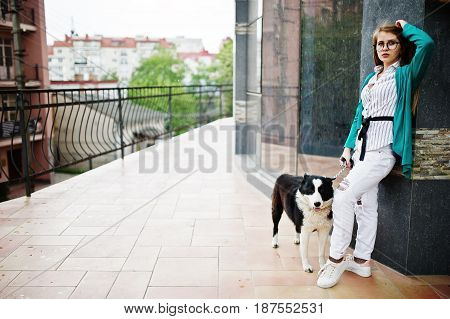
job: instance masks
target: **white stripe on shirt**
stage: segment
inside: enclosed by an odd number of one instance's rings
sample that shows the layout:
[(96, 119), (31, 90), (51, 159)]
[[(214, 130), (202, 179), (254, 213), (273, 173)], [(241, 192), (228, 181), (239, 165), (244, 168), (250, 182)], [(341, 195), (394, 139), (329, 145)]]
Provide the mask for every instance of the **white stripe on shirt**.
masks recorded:
[[(400, 66), (400, 62), (396, 61), (377, 79), (378, 75), (382, 70), (384, 66), (376, 66), (375, 71), (377, 74), (372, 77), (362, 91), (361, 96), (363, 107), (362, 115), (366, 118), (368, 117), (389, 116), (394, 116), (397, 99), (395, 77), (395, 71)], [(393, 121), (374, 121), (370, 123), (367, 135), (366, 151), (376, 150), (393, 142)], [(357, 142), (357, 149), (361, 150), (361, 140)]]

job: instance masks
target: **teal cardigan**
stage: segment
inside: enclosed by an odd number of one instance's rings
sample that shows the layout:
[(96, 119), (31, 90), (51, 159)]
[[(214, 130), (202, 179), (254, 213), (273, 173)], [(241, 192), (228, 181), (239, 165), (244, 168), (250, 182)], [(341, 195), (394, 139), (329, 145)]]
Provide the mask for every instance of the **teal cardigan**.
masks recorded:
[[(411, 63), (397, 68), (395, 76), (397, 97), (397, 100), (393, 123), (393, 143), (392, 147), (394, 152), (401, 157), (402, 175), (411, 179), (412, 164), (413, 160), (412, 147), (412, 117), (411, 106), (413, 97), (413, 93), (417, 88), (424, 75), (431, 58), (432, 52), (435, 47), (435, 43), (428, 34), (416, 27), (410, 24), (406, 24), (403, 28), (402, 35), (407, 39), (416, 45), (416, 50)], [(361, 126), (363, 105), (360, 97), (350, 132), (346, 141), (345, 146), (354, 150), (357, 136), (357, 132)], [(360, 93), (370, 79), (377, 73), (373, 72), (367, 76), (362, 85), (360, 91)]]

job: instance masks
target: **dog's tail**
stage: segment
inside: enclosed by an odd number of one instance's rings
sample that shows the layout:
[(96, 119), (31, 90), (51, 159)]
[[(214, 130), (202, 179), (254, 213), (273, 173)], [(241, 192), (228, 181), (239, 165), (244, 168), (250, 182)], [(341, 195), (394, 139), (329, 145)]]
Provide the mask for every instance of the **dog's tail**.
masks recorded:
[(272, 193), (272, 209), (273, 209), (279, 205), (280, 202), (281, 204), (281, 197), (279, 191), (279, 186), (276, 182)]
[(272, 210), (273, 230), (273, 236), (275, 236), (278, 232), (278, 225), (282, 215), (283, 209), (282, 201), (280, 193), (280, 187), (277, 180), (274, 187), (272, 195)]

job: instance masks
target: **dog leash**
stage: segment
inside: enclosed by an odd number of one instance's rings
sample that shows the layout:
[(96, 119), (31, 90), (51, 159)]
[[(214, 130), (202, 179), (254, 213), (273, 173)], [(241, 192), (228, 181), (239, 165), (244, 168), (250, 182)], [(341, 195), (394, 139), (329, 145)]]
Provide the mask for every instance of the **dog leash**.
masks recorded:
[(332, 179), (336, 179), (338, 177), (345, 171), (346, 167), (344, 166), (337, 174), (332, 177)]
[[(346, 165), (345, 163), (346, 161), (344, 157), (343, 157), (339, 160), (341, 160), (341, 165), (342, 169), (335, 175), (331, 178), (335, 179), (341, 175), (346, 169)], [(354, 164), (354, 162), (351, 158), (350, 161), (351, 168), (353, 168)]]
[[(333, 175), (333, 179), (335, 179), (339, 176), (345, 171), (346, 167), (345, 161), (346, 162), (345, 158), (342, 157), (341, 160), (341, 165), (342, 169), (334, 176)], [(351, 158), (350, 161), (351, 168), (353, 168), (354, 164), (354, 162)], [(362, 205), (361, 199), (360, 198), (357, 202), (357, 205)]]

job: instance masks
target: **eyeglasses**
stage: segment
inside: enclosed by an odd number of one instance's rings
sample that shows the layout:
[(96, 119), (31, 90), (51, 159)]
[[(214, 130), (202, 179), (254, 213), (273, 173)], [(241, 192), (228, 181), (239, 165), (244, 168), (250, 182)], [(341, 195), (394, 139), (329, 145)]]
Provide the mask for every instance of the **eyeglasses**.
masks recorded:
[[(386, 43), (387, 50), (395, 50), (400, 42), (391, 40)], [(382, 40), (375, 45), (374, 44), (374, 48), (375, 46), (377, 51), (382, 51), (384, 49), (385, 45), (385, 44)]]

